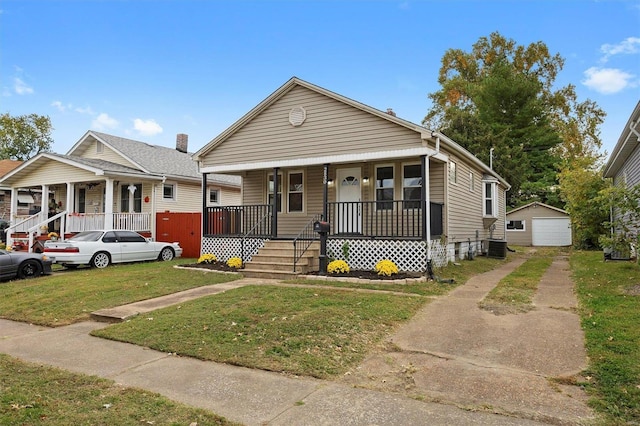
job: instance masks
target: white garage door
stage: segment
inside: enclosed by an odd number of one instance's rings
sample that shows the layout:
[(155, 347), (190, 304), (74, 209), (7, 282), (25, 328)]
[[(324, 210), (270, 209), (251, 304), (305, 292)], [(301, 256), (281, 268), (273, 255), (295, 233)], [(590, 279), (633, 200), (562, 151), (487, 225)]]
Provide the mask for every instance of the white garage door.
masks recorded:
[(572, 238), (571, 227), (569, 218), (532, 218), (532, 246), (570, 246), (572, 242)]

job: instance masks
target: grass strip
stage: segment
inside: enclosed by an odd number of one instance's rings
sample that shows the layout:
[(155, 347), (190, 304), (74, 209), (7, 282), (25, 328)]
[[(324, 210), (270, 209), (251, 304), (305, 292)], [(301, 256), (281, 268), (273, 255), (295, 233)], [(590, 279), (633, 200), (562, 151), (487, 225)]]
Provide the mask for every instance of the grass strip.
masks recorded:
[(8, 356), (0, 354), (0, 400), (0, 425), (26, 425), (45, 424), (53, 426), (82, 425), (187, 425), (192, 424), (230, 426), (236, 424), (205, 410), (193, 408), (172, 401), (158, 394), (133, 388), (122, 387), (109, 380), (68, 372), (58, 369), (24, 362)]
[(421, 297), (409, 297), (386, 294), (366, 294), (346, 291), (268, 286), (247, 286), (210, 297), (203, 298), (165, 309), (93, 332), (96, 336), (128, 342), (166, 352), (247, 367), (322, 378), (327, 378), (342, 374), (362, 361), (368, 351), (401, 322), (408, 320), (428, 299)]
[(172, 266), (189, 261), (189, 259), (180, 259), (169, 262), (153, 262), (113, 265), (103, 269), (81, 268), (57, 272), (52, 275), (29, 280), (16, 280), (0, 284), (0, 318), (26, 322), (47, 326), (60, 326), (81, 321), (88, 320), (91, 312), (177, 292), (192, 288), (235, 280), (239, 277), (234, 275), (179, 269)]
[(533, 298), (543, 275), (551, 264), (554, 256), (560, 251), (556, 248), (544, 248), (540, 249), (536, 249), (524, 263), (511, 273), (502, 279), (485, 297), (479, 304), (479, 308), (499, 314), (527, 312), (533, 309)]
[(591, 402), (591, 406), (606, 417), (606, 424), (640, 424), (640, 267), (634, 262), (604, 262), (602, 252), (584, 252), (578, 251), (573, 253), (570, 260), (581, 308), (582, 326), (585, 332), (587, 350), (590, 362), (585, 374), (589, 384), (587, 388), (595, 398)]

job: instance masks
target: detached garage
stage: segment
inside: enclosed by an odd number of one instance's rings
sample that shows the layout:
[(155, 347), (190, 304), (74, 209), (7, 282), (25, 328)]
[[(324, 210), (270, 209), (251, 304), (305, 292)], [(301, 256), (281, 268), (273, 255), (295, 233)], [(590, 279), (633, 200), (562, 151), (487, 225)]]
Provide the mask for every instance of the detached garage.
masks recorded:
[(566, 211), (561, 209), (538, 202), (534, 202), (524, 206), (514, 209), (506, 213), (506, 235), (508, 244), (512, 245), (531, 246), (570, 246), (572, 243), (572, 234), (570, 217)]

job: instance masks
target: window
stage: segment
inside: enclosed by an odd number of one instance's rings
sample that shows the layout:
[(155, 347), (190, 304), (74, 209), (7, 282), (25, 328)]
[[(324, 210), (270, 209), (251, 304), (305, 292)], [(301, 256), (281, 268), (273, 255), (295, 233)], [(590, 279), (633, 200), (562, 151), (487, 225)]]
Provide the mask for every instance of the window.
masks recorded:
[(120, 189), (121, 197), (121, 212), (142, 212), (142, 184), (121, 184), (121, 191)]
[(170, 184), (167, 183), (163, 184), (163, 199), (166, 200), (175, 200), (176, 191), (175, 190), (176, 188), (175, 184)]
[(209, 192), (209, 203), (212, 204), (219, 204), (220, 202), (220, 191), (217, 189), (210, 189)]
[(78, 208), (77, 212), (80, 213), (86, 213), (86, 189), (84, 188), (79, 188), (78, 191)]
[(516, 231), (525, 231), (525, 221), (521, 220), (510, 220), (508, 221), (507, 222), (507, 230)]
[(496, 182), (484, 182), (483, 187), (483, 198), (484, 202), (483, 209), (483, 215), (487, 217), (497, 217), (497, 209), (496, 207), (497, 203)]
[(406, 209), (411, 209), (420, 208), (420, 205), (422, 193), (422, 173), (420, 164), (416, 164), (414, 165), (405, 165), (403, 169), (403, 201), (404, 199), (403, 208)]
[(288, 212), (303, 212), (304, 187), (303, 172), (292, 172), (287, 176), (289, 177), (288, 190)]
[[(274, 183), (273, 174), (268, 175), (268, 183), (267, 193), (268, 195), (267, 202), (270, 206), (273, 204), (274, 190)], [(276, 199), (277, 211), (280, 212), (282, 211), (282, 205), (281, 207), (282, 201), (281, 197), (282, 189), (282, 175), (278, 173), (278, 187), (276, 193)]]
[(96, 153), (102, 153), (104, 149), (103, 147), (103, 143), (100, 141), (96, 141)]
[(379, 210), (393, 210), (394, 190), (394, 171), (392, 166), (376, 167), (376, 208)]
[(457, 183), (457, 174), (456, 163), (451, 161), (450, 163), (449, 161), (449, 182), (455, 184)]

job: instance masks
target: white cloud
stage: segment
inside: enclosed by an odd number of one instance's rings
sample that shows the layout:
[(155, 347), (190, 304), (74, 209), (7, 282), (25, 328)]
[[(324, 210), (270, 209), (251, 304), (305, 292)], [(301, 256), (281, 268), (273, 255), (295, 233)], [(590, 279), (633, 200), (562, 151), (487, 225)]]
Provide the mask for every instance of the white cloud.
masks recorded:
[(134, 129), (144, 136), (153, 136), (163, 132), (162, 128), (156, 121), (152, 119), (144, 120), (138, 118), (134, 120)]
[(118, 121), (111, 117), (105, 113), (100, 113), (92, 122), (92, 127), (96, 130), (104, 130), (116, 128), (119, 124)]
[(32, 94), (34, 93), (34, 89), (25, 83), (21, 78), (15, 77), (14, 80), (14, 92), (20, 95), (25, 95)]
[(82, 114), (95, 115), (94, 111), (89, 107), (84, 108), (80, 107), (76, 107), (75, 109), (74, 107), (74, 111)]
[(603, 94), (613, 94), (621, 91), (626, 88), (635, 86), (635, 84), (632, 80), (634, 76), (621, 70), (612, 68), (605, 68), (591, 67), (584, 72), (586, 79), (581, 82), (591, 89)]
[(630, 37), (617, 44), (606, 44), (602, 45), (600, 50), (604, 55), (601, 59), (601, 63), (606, 63), (611, 56), (622, 54), (635, 54), (640, 52), (640, 38), (636, 37)]

